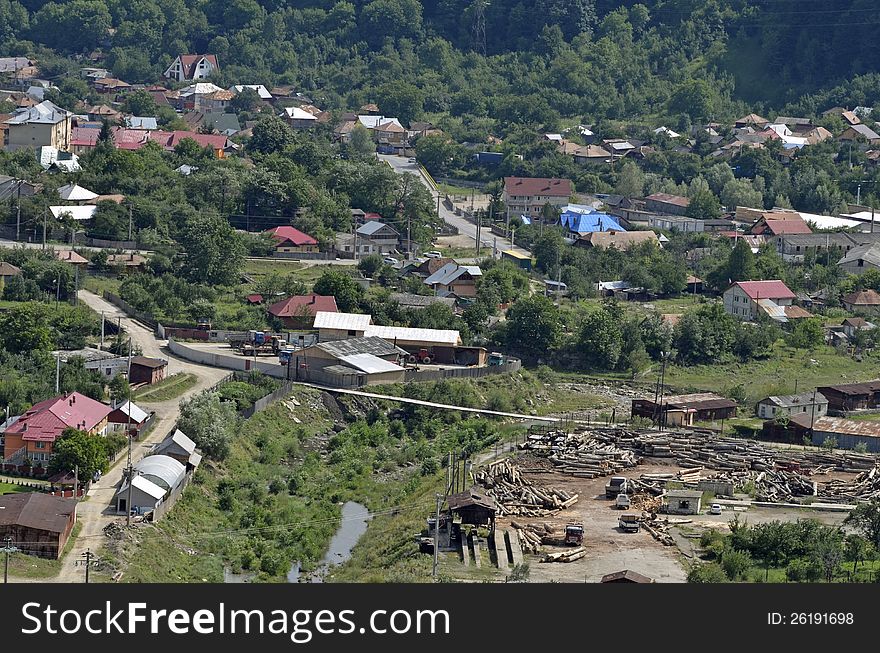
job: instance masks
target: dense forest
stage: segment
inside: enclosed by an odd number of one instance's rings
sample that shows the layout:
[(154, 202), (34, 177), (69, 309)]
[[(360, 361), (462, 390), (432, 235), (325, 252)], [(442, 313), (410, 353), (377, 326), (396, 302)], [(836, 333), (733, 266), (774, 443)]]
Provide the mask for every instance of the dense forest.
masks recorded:
[(44, 74), (58, 82), (74, 69), (69, 57), (103, 50), (113, 74), (129, 82), (155, 81), (177, 53), (208, 52), (218, 54), (222, 71), (215, 81), (223, 87), (233, 83), (289, 83), (329, 107), (357, 107), (367, 101), (381, 101), (384, 113), (407, 120), (426, 113), (446, 113), (466, 123), (552, 123), (562, 117), (578, 117), (587, 122), (634, 119), (645, 114), (688, 115), (690, 119), (730, 118), (745, 109), (744, 99), (756, 110), (806, 110), (824, 103), (873, 106), (880, 95), (880, 78), (871, 73), (880, 67), (880, 57), (870, 37), (877, 23), (870, 0), (645, 0), (641, 3), (606, 0), (525, 0), (491, 3), (486, 0), (376, 0), (351, 2), (327, 0), (143, 0), (71, 0), (65, 3), (36, 0), (0, 0), (0, 52), (34, 56), (42, 62)]

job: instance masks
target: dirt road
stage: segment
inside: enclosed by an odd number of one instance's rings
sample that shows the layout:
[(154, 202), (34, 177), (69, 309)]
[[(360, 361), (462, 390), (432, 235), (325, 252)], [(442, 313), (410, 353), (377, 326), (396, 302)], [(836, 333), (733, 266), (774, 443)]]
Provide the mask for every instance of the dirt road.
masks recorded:
[[(140, 347), (144, 356), (164, 358), (169, 361), (168, 374), (188, 372), (197, 375), (198, 383), (179, 398), (157, 403), (140, 402), (145, 409), (155, 411), (156, 419), (153, 429), (142, 441), (136, 443), (132, 450), (132, 461), (136, 462), (150, 451), (153, 445), (163, 439), (174, 425), (179, 417), (179, 402), (213, 385), (229, 373), (225, 370), (200, 365), (174, 357), (167, 349), (164, 342), (157, 339), (151, 329), (129, 318), (116, 307), (95, 294), (80, 290), (79, 299), (99, 314), (104, 313), (106, 319), (116, 321), (121, 318), (121, 326), (131, 337), (134, 344)], [(124, 518), (116, 514), (113, 497), (123, 477), (126, 461), (124, 457), (98, 482), (93, 484), (88, 494), (88, 498), (80, 503), (77, 510), (77, 520), (81, 525), (80, 534), (65, 558), (59, 576), (42, 582), (82, 582), (83, 569), (75, 563), (87, 549), (97, 550), (103, 543), (103, 529), (107, 524)]]

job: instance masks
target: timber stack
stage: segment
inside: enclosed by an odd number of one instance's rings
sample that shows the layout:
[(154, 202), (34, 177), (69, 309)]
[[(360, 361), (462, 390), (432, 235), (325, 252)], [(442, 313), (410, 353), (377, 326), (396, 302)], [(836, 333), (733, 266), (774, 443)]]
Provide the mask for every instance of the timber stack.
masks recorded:
[(621, 473), (625, 469), (635, 467), (641, 460), (632, 450), (619, 448), (615, 443), (601, 441), (583, 434), (567, 434), (552, 433), (548, 434), (531, 434), (520, 448), (548, 457), (558, 471), (582, 478), (593, 478)]
[(519, 468), (508, 460), (503, 460), (491, 464), (477, 472), (474, 476), (477, 483), (482, 486), (498, 505), (500, 515), (514, 515), (540, 517), (554, 514), (576, 503), (578, 499), (578, 493), (570, 493), (554, 488), (539, 487), (523, 477)]

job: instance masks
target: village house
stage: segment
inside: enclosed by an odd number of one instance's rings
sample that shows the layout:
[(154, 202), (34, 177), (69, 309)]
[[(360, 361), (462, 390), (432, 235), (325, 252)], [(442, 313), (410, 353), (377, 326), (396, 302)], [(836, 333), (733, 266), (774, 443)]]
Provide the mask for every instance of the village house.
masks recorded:
[(219, 65), (216, 55), (210, 54), (182, 54), (177, 56), (163, 74), (165, 78), (172, 79), (179, 82), (209, 78), (214, 72), (219, 71)]
[(72, 124), (72, 114), (47, 100), (26, 109), (18, 112), (4, 122), (5, 128), (3, 148), (8, 151), (14, 151), (24, 148), (38, 149), (45, 146), (52, 147), (62, 151), (69, 151), (71, 146)]
[(280, 226), (265, 231), (275, 242), (275, 251), (278, 253), (310, 253), (319, 251), (318, 242), (311, 236), (302, 232), (291, 226)]
[(76, 521), (76, 510), (78, 502), (75, 498), (64, 498), (41, 492), (9, 493), (0, 497), (0, 542), (10, 538), (12, 545), (26, 554), (51, 559), (59, 559)]
[(582, 235), (574, 244), (581, 247), (593, 247), (604, 249), (612, 247), (622, 251), (628, 250), (631, 247), (636, 246), (644, 242), (648, 242), (660, 247), (660, 242), (657, 234), (652, 231), (633, 231), (625, 232), (613, 231), (594, 232)]
[[(399, 244), (399, 233), (392, 227), (384, 222), (376, 221), (370, 221), (358, 227), (356, 234), (357, 245), (361, 248), (359, 254), (378, 253), (383, 255), (396, 251)], [(372, 251), (367, 252), (362, 248), (369, 247)]]
[(581, 164), (596, 163), (604, 163), (610, 161), (611, 153), (601, 146), (592, 144), (588, 145), (582, 145), (563, 139), (558, 142), (557, 149), (562, 154), (572, 157), (575, 163)]
[(150, 418), (151, 413), (149, 413), (129, 400), (113, 409), (108, 416), (108, 432), (125, 434), (127, 431), (133, 438), (138, 436)]
[(311, 127), (318, 123), (318, 117), (299, 107), (287, 107), (282, 111), (281, 116), (289, 125), (295, 129), (306, 129)]
[(769, 212), (763, 213), (751, 227), (749, 233), (755, 236), (762, 236), (768, 239), (774, 237), (793, 234), (810, 234), (812, 231), (809, 226), (798, 213), (783, 211), (778, 212)]
[(167, 436), (162, 442), (155, 446), (152, 454), (163, 455), (172, 458), (185, 466), (188, 470), (195, 469), (200, 464), (202, 457), (198, 452), (195, 443), (179, 429), (175, 429), (175, 431)]
[(861, 317), (847, 317), (842, 323), (842, 329), (845, 336), (852, 342), (860, 332), (873, 330), (877, 326), (873, 323), (868, 321)]
[(713, 393), (694, 393), (692, 394), (676, 395), (660, 398), (632, 399), (632, 416), (644, 417), (655, 421), (661, 421), (662, 413), (662, 423), (669, 425), (684, 426), (692, 425), (696, 422), (708, 422), (726, 419), (736, 416), (737, 402)]
[(817, 391), (826, 397), (829, 403), (828, 410), (829, 414), (844, 414), (848, 412), (872, 409), (880, 407), (880, 380), (874, 380), (859, 383), (843, 384), (817, 387)]
[(841, 302), (845, 310), (852, 313), (859, 313), (869, 315), (876, 315), (880, 314), (880, 295), (874, 289), (867, 289), (847, 294), (842, 297)]
[(156, 509), (162, 502), (179, 495), (179, 489), (187, 480), (187, 473), (185, 465), (166, 455), (154, 454), (142, 458), (133, 465), (134, 475), (131, 482), (131, 492), (129, 493), (128, 481), (124, 480), (117, 491), (115, 499), (117, 512), (124, 514), (129, 513), (128, 496), (131, 495), (131, 510), (139, 514), (145, 514)]
[(781, 116), (777, 116), (773, 122), (773, 125), (783, 125), (788, 128), (793, 135), (802, 135), (807, 133), (814, 129), (815, 126), (810, 118)]
[(146, 264), (147, 260), (145, 256), (133, 252), (129, 253), (112, 254), (108, 255), (106, 263), (108, 267), (117, 269), (123, 272), (133, 272), (138, 270)]
[(823, 233), (799, 234), (783, 234), (775, 238), (776, 251), (786, 262), (802, 263), (807, 254), (813, 255), (834, 250), (838, 251), (842, 254), (846, 254), (854, 248), (865, 244), (880, 243), (880, 231), (876, 234), (864, 233), (827, 232)]
[(836, 116), (841, 118), (845, 124), (852, 125), (856, 125), (862, 122), (856, 113), (845, 108), (844, 107), (836, 106), (822, 112), (822, 116)]
[(169, 362), (163, 359), (140, 356), (135, 356), (131, 358), (129, 383), (134, 384), (145, 384), (149, 385), (157, 383), (165, 379), (168, 363)]
[(402, 154), (406, 144), (406, 130), (394, 119), (390, 119), (376, 125), (372, 130), (373, 136), (379, 148), (383, 151), (387, 150), (391, 153)]
[(444, 266), (424, 280), (425, 284), (431, 287), (437, 296), (476, 297), (476, 281), (483, 275), (480, 269), (477, 265), (460, 265), (453, 262)]
[(861, 274), (870, 269), (880, 269), (880, 242), (874, 242), (853, 247), (846, 252), (837, 262), (837, 266), (842, 270), (850, 274)]
[(735, 121), (734, 127), (738, 129), (749, 127), (753, 127), (759, 129), (759, 130), (765, 128), (769, 123), (770, 121), (754, 113), (751, 113)]
[(690, 202), (689, 198), (663, 193), (655, 193), (645, 198), (645, 203), (647, 210), (662, 213), (673, 215), (685, 215), (687, 211)]
[(858, 124), (850, 126), (837, 137), (837, 140), (843, 142), (854, 142), (863, 140), (867, 141), (869, 145), (873, 146), (880, 145), (880, 135), (865, 124)]
[(524, 215), (533, 216), (540, 215), (544, 206), (548, 204), (560, 208), (568, 204), (573, 191), (571, 181), (566, 179), (535, 178), (505, 177), (504, 182), (503, 200), (512, 215)]
[(0, 293), (2, 293), (2, 287), (14, 277), (21, 275), (21, 269), (5, 261), (0, 261)]
[(338, 312), (335, 297), (311, 294), (302, 296), (293, 296), (273, 304), (268, 309), (269, 314), (279, 319), (285, 328), (292, 329), (312, 329), (316, 313), (320, 311), (334, 313)]
[(766, 280), (764, 281), (743, 281), (732, 284), (723, 294), (725, 312), (743, 321), (753, 321), (763, 314), (775, 319), (779, 319), (781, 307), (782, 318), (786, 316), (786, 307), (799, 308), (792, 305), (796, 296), (781, 280)]
[(107, 425), (107, 418), (111, 410), (109, 406), (79, 393), (75, 392), (43, 401), (31, 407), (4, 431), (4, 458), (7, 463), (22, 464), (26, 458), (36, 466), (46, 466), (52, 455), (54, 442), (68, 427), (83, 431), (93, 435), (104, 435)]
[(773, 419), (781, 416), (790, 417), (799, 414), (806, 413), (814, 417), (823, 416), (827, 413), (829, 403), (827, 398), (819, 392), (808, 392), (800, 394), (767, 397), (758, 402), (756, 406), (756, 413), (758, 417), (765, 419)]
[(668, 514), (687, 515), (695, 515), (701, 513), (702, 490), (667, 490), (662, 496), (662, 504), (661, 511)]
[(652, 578), (631, 570), (623, 570), (604, 575), (601, 579), (599, 583), (620, 583), (624, 584), (629, 583), (641, 583), (643, 584), (655, 582)]

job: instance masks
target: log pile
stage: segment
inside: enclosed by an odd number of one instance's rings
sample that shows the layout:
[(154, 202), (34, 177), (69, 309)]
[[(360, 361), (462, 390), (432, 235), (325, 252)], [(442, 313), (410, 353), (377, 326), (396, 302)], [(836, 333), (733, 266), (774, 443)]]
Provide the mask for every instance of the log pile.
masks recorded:
[(520, 448), (537, 454), (546, 456), (558, 470), (576, 477), (591, 478), (617, 474), (640, 463), (640, 459), (631, 449), (624, 449), (611, 442), (606, 442), (581, 434), (568, 435), (559, 433), (531, 434)]
[(541, 562), (572, 562), (586, 556), (586, 549), (583, 547), (577, 547), (568, 550), (559, 552), (547, 553), (541, 558)]
[(643, 528), (657, 541), (666, 546), (675, 546), (675, 541), (669, 533), (669, 523), (659, 520), (643, 520), (642, 523)]
[(662, 500), (659, 496), (654, 496), (648, 493), (642, 492), (637, 492), (631, 496), (631, 510), (640, 511), (648, 513), (659, 513), (662, 504)]
[(832, 480), (825, 484), (818, 496), (823, 498), (850, 503), (861, 501), (868, 501), (875, 498), (880, 498), (880, 467), (874, 467), (861, 473), (850, 481)]
[(555, 534), (553, 528), (548, 523), (540, 524), (524, 524), (511, 520), (511, 525), (515, 530), (518, 536), (523, 552), (536, 554), (541, 552), (543, 545), (548, 544), (554, 545), (561, 543), (561, 538)]
[(576, 503), (578, 499), (577, 493), (572, 494), (555, 488), (540, 487), (523, 478), (520, 469), (508, 460), (503, 460), (489, 465), (475, 474), (475, 479), (495, 501), (499, 507), (499, 516), (510, 515), (537, 517), (551, 515)]

